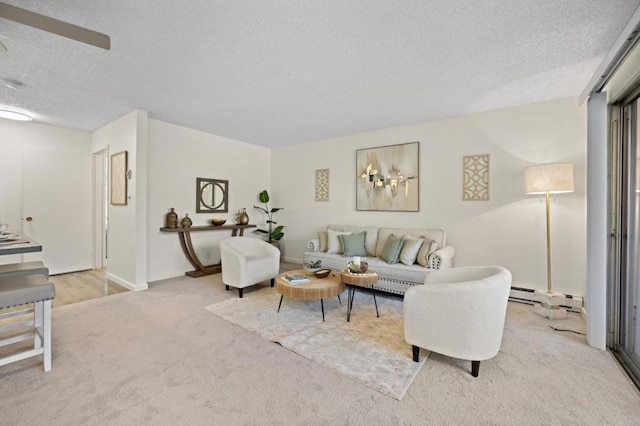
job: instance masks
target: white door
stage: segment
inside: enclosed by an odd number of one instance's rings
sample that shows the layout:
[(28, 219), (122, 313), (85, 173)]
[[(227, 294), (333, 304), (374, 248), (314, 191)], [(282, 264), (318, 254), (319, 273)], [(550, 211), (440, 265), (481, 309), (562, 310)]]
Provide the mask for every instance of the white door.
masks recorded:
[(90, 146), (82, 146), (52, 147), (44, 145), (25, 145), (23, 149), (23, 232), (43, 244), (43, 252), (24, 255), (24, 260), (42, 260), (49, 269), (51, 274), (56, 274), (91, 269), (92, 263), (92, 202), (91, 191), (92, 183), (91, 150)]

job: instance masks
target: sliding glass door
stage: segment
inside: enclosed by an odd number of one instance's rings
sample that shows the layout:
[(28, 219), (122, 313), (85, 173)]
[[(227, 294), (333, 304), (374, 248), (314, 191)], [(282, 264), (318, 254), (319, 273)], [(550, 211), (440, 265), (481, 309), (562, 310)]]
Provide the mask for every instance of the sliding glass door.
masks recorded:
[(640, 124), (638, 97), (614, 110), (611, 122), (612, 150), (611, 169), (612, 183), (612, 244), (611, 281), (612, 287), (610, 308), (611, 336), (610, 346), (625, 368), (636, 382), (640, 385), (640, 330), (637, 312), (640, 301), (640, 150), (638, 146), (638, 131)]

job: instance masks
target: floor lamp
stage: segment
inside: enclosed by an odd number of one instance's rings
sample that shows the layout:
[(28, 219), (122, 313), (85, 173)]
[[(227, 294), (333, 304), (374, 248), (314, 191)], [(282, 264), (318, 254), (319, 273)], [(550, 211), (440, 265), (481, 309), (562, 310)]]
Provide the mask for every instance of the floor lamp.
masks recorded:
[(566, 318), (566, 311), (559, 306), (565, 299), (564, 295), (560, 293), (554, 293), (552, 290), (551, 277), (551, 253), (550, 230), (550, 194), (566, 193), (574, 191), (573, 167), (572, 163), (554, 163), (550, 164), (544, 164), (525, 168), (525, 188), (527, 194), (544, 194), (546, 197), (546, 233), (547, 255), (547, 292), (537, 290), (533, 293), (536, 301), (540, 302), (540, 305), (534, 305), (534, 311), (540, 315), (552, 319)]

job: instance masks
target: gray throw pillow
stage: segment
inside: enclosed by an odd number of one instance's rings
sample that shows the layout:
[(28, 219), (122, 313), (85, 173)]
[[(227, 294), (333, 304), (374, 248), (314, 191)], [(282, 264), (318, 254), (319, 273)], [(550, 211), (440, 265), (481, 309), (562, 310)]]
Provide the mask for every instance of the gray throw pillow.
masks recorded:
[(403, 243), (403, 238), (394, 236), (394, 234), (390, 234), (386, 241), (383, 249), (381, 255), (380, 253), (380, 258), (390, 264), (398, 263), (399, 256), (402, 249)]
[(344, 256), (368, 256), (365, 245), (365, 232), (362, 232), (349, 235), (338, 235), (342, 243), (344, 254)]
[(403, 239), (403, 247), (400, 254), (399, 259), (400, 262), (406, 265), (413, 265), (415, 262), (419, 251), (423, 243), (423, 239), (410, 236), (411, 235), (406, 235)]

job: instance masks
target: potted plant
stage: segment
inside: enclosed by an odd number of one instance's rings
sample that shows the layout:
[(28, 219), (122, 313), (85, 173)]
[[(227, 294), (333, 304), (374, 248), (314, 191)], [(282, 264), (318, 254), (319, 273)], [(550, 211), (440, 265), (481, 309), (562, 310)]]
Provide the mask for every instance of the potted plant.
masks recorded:
[(273, 214), (284, 209), (282, 208), (269, 208), (268, 204), (270, 200), (267, 190), (263, 190), (258, 196), (260, 202), (264, 204), (264, 207), (258, 206), (253, 207), (259, 209), (266, 213), (268, 218), (266, 222), (268, 226), (268, 229), (257, 229), (253, 232), (266, 235), (266, 241), (278, 247), (279, 247), (279, 241), (284, 235), (283, 231), (284, 225), (274, 226), (278, 224), (273, 219)]

